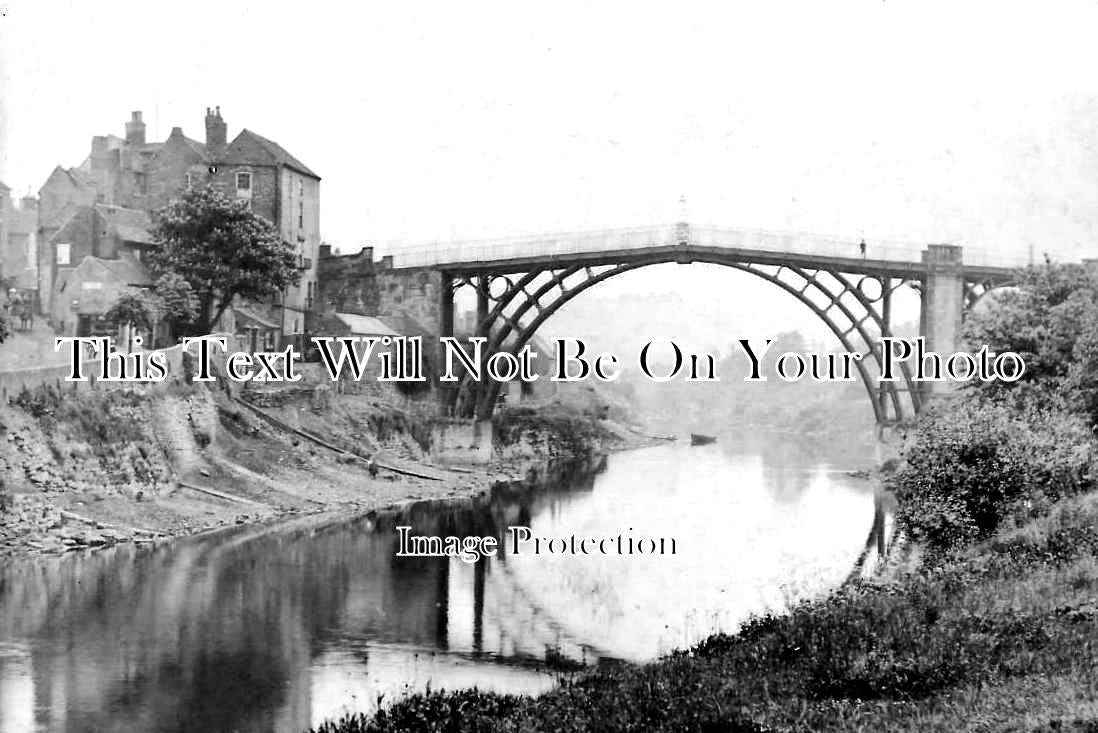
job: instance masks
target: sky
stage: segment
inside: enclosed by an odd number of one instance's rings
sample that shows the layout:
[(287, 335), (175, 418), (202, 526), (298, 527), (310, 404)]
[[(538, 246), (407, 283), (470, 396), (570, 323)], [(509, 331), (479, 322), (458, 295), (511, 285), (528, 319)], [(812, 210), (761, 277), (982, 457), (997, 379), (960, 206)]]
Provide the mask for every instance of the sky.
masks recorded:
[[(950, 243), (1020, 253), (1048, 251), (1063, 259), (1097, 255), (1098, 199), (1098, 45), (1098, 2), (956, 2), (880, 0), (793, 3), (591, 2), (207, 2), (0, 0), (0, 178), (20, 194), (37, 190), (55, 165), (79, 165), (94, 134), (122, 134), (131, 110), (144, 111), (150, 139), (164, 139), (174, 125), (201, 140), (205, 107), (220, 105), (232, 138), (244, 126), (277, 141), (321, 175), (322, 237), (346, 253), (369, 243), (389, 252), (406, 243), (671, 222), (679, 218), (681, 196), (690, 222), (736, 227), (800, 230), (840, 237)], [(655, 288), (665, 277), (638, 275), (635, 281)]]

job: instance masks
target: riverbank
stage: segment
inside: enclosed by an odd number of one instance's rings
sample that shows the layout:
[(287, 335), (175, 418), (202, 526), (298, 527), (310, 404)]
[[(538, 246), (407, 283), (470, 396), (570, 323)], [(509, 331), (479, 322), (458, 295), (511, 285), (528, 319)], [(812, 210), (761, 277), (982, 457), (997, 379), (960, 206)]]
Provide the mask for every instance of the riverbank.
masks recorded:
[(830, 597), (797, 606), (787, 614), (752, 620), (735, 636), (717, 635), (694, 647), (648, 664), (605, 667), (563, 682), (557, 690), (536, 697), (499, 695), (471, 690), (413, 695), (370, 718), (360, 717), (319, 727), (316, 733), (430, 730), (699, 730), (762, 731), (791, 730), (878, 730), (1093, 731), (1098, 724), (1098, 595), (1098, 495), (1089, 494), (1060, 502), (1044, 517), (1000, 533), (988, 541), (953, 554), (929, 568), (893, 573), (874, 581), (853, 584)]
[(24, 394), (0, 412), (0, 558), (59, 553), (128, 542), (152, 543), (238, 525), (264, 524), (299, 515), (337, 513), (345, 516), (390, 507), (402, 502), (476, 495), (496, 482), (521, 478), (552, 463), (645, 444), (644, 439), (590, 413), (566, 405), (519, 411), (517, 424), (509, 420), (506, 411), (496, 420), (507, 439), (492, 446), (488, 463), (439, 462), (431, 456), (437, 437), (430, 404), (398, 399), (380, 389), (358, 394), (287, 393), (276, 399), (241, 400), (201, 385), (178, 384), (157, 392), (132, 389), (61, 395), (46, 388)]

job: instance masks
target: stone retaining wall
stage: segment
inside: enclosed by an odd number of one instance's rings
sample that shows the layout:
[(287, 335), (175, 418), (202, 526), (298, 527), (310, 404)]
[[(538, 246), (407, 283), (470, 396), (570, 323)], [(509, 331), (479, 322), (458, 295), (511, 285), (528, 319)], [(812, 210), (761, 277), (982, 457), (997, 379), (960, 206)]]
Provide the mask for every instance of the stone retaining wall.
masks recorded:
[[(161, 382), (129, 382), (103, 381), (98, 378), (100, 370), (98, 359), (82, 360), (82, 371), (87, 381), (67, 381), (71, 371), (69, 364), (27, 368), (0, 372), (0, 404), (7, 404), (18, 397), (24, 390), (32, 390), (45, 386), (52, 387), (60, 392), (75, 392), (96, 389), (127, 388), (137, 385), (159, 387), (183, 378), (183, 350), (181, 344), (164, 350), (168, 376)], [(194, 346), (191, 351), (197, 351)], [(152, 351), (141, 352), (147, 354)]]

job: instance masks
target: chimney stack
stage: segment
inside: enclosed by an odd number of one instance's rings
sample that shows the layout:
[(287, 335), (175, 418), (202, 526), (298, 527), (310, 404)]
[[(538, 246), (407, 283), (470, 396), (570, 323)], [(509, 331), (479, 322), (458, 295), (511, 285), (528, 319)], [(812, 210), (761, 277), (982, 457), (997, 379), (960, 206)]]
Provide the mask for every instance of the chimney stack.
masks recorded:
[(93, 136), (92, 141), (90, 159), (92, 173), (106, 170), (110, 165), (111, 152), (109, 149), (108, 137), (104, 136)]
[(126, 123), (126, 140), (130, 145), (141, 146), (145, 144), (146, 140), (146, 126), (142, 119), (142, 111), (133, 111), (131, 115), (131, 120)]
[(219, 105), (212, 110), (207, 107), (205, 120), (206, 130), (206, 142), (207, 150), (212, 154), (218, 153), (225, 148), (227, 140), (227, 126), (221, 115)]

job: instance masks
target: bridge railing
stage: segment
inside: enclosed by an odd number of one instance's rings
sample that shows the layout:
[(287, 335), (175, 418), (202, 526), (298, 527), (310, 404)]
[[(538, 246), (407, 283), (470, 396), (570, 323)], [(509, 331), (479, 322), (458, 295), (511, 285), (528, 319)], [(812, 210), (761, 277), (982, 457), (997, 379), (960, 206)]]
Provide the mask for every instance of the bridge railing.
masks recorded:
[[(692, 243), (704, 246), (723, 246), (772, 252), (783, 252), (839, 258), (861, 258), (860, 241), (834, 238), (810, 233), (766, 230), (748, 230), (708, 226), (692, 227), (690, 231)], [(897, 240), (867, 239), (865, 258), (893, 262), (920, 263), (927, 245)], [(968, 265), (1010, 268), (1027, 266), (1031, 261), (1029, 255), (1001, 250), (962, 246), (962, 262)]]
[[(724, 247), (757, 251), (811, 255), (834, 258), (861, 258), (860, 241), (844, 240), (806, 233), (762, 230), (748, 230), (719, 227), (692, 227), (690, 231), (692, 243), (702, 246)], [(875, 240), (867, 242), (865, 257), (869, 259), (911, 263), (921, 262), (924, 246), (905, 242), (885, 242)]]
[(435, 242), (403, 248), (394, 254), (394, 264), (399, 267), (425, 266), (458, 262), (497, 261), (529, 257), (565, 255), (593, 252), (638, 249), (675, 243), (675, 225), (656, 227), (643, 227), (571, 232), (523, 236), (501, 239), (469, 240), (449, 243)]
[[(394, 253), (394, 264), (399, 267), (433, 266), (442, 264), (502, 261), (516, 259), (628, 250), (677, 245), (685, 241), (693, 245), (847, 259), (862, 258), (860, 242), (801, 232), (737, 229), (725, 227), (672, 224), (667, 225), (520, 236), (507, 238), (428, 243), (406, 247)], [(927, 245), (891, 240), (870, 239), (866, 241), (865, 259), (904, 263), (920, 263)], [(994, 249), (963, 247), (963, 263), (968, 265), (1012, 268), (1030, 264), (1030, 256)]]

